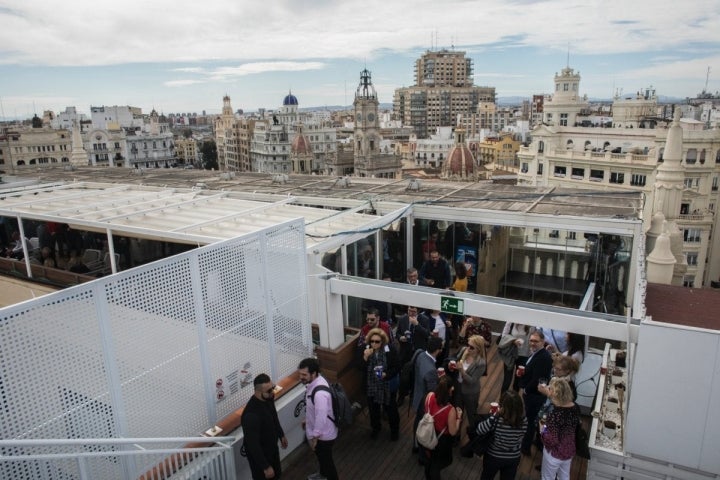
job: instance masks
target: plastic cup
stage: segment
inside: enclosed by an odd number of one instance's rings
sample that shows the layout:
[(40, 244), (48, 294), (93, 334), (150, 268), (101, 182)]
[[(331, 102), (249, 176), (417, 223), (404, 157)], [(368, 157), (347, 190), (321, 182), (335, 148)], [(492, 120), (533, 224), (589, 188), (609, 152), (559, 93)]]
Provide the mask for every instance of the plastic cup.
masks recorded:
[(436, 337), (440, 336), (439, 335), (439, 331), (438, 329), (434, 329), (432, 332), (432, 335)]
[(494, 414), (498, 413), (499, 409), (499, 403), (495, 402), (491, 402), (490, 405), (490, 414)]
[(523, 377), (525, 372), (525, 367), (523, 366), (518, 366), (516, 372), (516, 376), (519, 377)]
[(438, 377), (443, 377), (445, 374), (445, 369), (441, 367), (442, 368), (438, 368), (437, 371)]
[(448, 363), (449, 370), (452, 371), (456, 371), (457, 369), (457, 362), (453, 360)]

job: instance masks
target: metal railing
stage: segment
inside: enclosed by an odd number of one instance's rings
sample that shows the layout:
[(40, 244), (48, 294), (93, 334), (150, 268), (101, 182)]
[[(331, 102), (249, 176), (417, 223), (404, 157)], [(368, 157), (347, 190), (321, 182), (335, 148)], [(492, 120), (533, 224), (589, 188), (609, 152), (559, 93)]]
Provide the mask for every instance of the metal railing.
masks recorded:
[(178, 437), (174, 438), (115, 438), (93, 439), (21, 439), (0, 440), (0, 477), (14, 480), (35, 479), (51, 480), (71, 478), (81, 480), (107, 479), (130, 480), (190, 479), (205, 478), (232, 480), (236, 477), (236, 472), (232, 444), (236, 439), (232, 437)]

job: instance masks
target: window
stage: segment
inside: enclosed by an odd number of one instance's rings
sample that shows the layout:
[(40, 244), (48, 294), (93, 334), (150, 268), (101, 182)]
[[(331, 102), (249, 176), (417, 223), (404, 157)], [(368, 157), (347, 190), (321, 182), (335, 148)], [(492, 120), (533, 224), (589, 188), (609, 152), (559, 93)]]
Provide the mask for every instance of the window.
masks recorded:
[(542, 175), (543, 173), (543, 164), (539, 162), (537, 172), (538, 175)]
[(713, 177), (712, 181), (712, 185), (711, 187), (712, 191), (718, 191), (718, 186), (719, 182), (718, 177)]
[(697, 149), (692, 148), (688, 150), (686, 157), (686, 164), (695, 164), (697, 160)]
[(552, 238), (559, 238), (559, 230), (551, 230), (550, 234), (549, 232), (549, 237)]
[(523, 173), (528, 173), (528, 164), (527, 162), (523, 162), (522, 164), (521, 171)]
[(690, 288), (694, 288), (694, 284), (695, 276), (693, 275), (688, 275), (684, 277), (683, 282), (683, 286), (686, 287)]
[(692, 229), (683, 229), (683, 236), (684, 242), (689, 243), (699, 243), (701, 240), (701, 233), (700, 229), (690, 228)]
[(686, 253), (686, 258), (688, 266), (697, 266), (698, 262), (698, 253), (696, 252), (690, 252)]
[(684, 184), (685, 188), (698, 188), (699, 186), (699, 177), (692, 177), (688, 178), (684, 178)]
[(572, 168), (571, 173), (571, 178), (580, 180), (584, 178), (584, 169), (582, 168)]
[(634, 186), (645, 186), (646, 184), (646, 175), (636, 174), (632, 174), (631, 179), (631, 185)]
[(611, 172), (609, 182), (612, 183), (619, 184), (623, 184), (624, 182), (624, 173), (618, 172)]
[(566, 238), (570, 240), (576, 240), (576, 232), (572, 231), (568, 231), (566, 235)]
[(539, 141), (538, 146), (538, 153), (543, 153), (544, 151), (544, 143), (543, 141)]
[(597, 170), (591, 169), (590, 174), (590, 181), (593, 181), (600, 182), (604, 180), (604, 171), (602, 170)]
[(564, 83), (563, 86), (563, 91), (568, 91), (569, 89), (569, 85), (568, 83)]
[(568, 122), (568, 114), (566, 113), (561, 113), (560, 116), (560, 126), (567, 126)]
[(556, 166), (554, 172), (554, 176), (559, 177), (565, 177), (566, 175), (566, 167), (562, 166)]

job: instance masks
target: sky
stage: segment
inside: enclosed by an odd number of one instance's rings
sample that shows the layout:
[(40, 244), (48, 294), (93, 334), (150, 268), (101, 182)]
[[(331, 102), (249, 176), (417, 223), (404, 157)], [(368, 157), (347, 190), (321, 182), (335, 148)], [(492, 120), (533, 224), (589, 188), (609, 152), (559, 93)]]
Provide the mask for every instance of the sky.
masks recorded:
[(88, 115), (91, 106), (129, 105), (163, 113), (220, 113), (224, 94), (230, 95), (233, 110), (278, 109), (289, 90), (297, 97), (301, 108), (352, 104), (361, 70), (370, 69), (380, 103), (391, 103), (395, 88), (414, 85), (414, 63), (425, 51), (445, 48), (463, 51), (474, 61), (474, 85), (495, 87), (498, 98), (552, 93), (554, 75), (568, 65), (581, 73), (580, 92), (592, 98), (611, 98), (616, 92), (626, 96), (652, 86), (660, 96), (693, 97), (706, 88), (711, 92), (720, 91), (720, 0), (368, 0), (351, 2), (346, 0), (151, 0), (0, 0), (0, 120), (29, 118), (46, 110), (61, 112), (69, 105)]

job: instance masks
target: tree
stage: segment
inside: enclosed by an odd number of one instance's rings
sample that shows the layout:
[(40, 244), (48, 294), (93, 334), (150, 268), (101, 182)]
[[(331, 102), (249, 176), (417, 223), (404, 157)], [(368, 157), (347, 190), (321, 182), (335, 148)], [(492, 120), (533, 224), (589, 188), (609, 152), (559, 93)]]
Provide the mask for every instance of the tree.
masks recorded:
[(216, 144), (214, 140), (209, 140), (203, 142), (200, 148), (200, 152), (202, 155), (202, 161), (203, 163), (202, 168), (209, 170), (214, 169), (218, 170), (217, 153), (217, 148)]
[(189, 128), (187, 128), (182, 131), (182, 135), (187, 139), (191, 137), (192, 135), (192, 130)]

